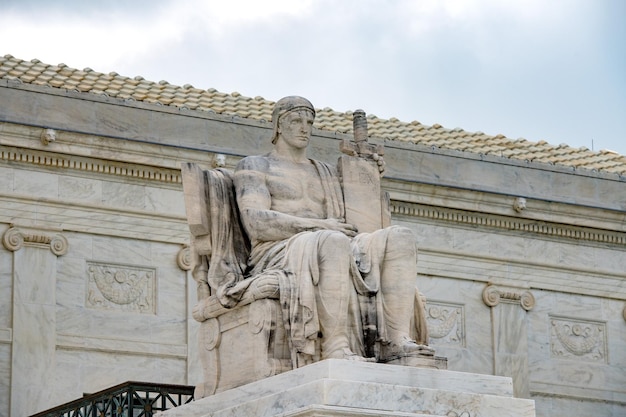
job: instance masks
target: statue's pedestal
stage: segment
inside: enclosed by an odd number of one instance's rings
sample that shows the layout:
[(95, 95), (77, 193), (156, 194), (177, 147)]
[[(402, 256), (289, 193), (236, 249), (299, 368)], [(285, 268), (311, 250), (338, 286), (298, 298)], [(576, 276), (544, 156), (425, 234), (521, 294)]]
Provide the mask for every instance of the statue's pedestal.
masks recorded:
[(430, 369), (384, 364), (352, 362), (344, 360), (326, 360), (223, 392), (162, 413), (159, 417), (250, 416), (351, 416), (428, 416), (535, 417), (534, 400), (514, 398), (511, 378), (434, 369)]

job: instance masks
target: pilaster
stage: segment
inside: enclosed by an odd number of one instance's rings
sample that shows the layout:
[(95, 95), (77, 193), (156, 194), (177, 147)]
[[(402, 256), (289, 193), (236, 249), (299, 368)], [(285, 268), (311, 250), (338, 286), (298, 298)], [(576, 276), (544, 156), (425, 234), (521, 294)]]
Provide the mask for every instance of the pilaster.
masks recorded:
[(56, 308), (56, 258), (65, 254), (68, 249), (67, 239), (60, 233), (23, 228), (11, 227), (2, 235), (2, 244), (8, 250), (13, 252), (13, 308), (12, 337), (10, 415), (29, 415), (54, 405), (54, 399), (50, 396), (54, 391), (49, 388), (55, 384)]
[(192, 318), (192, 310), (198, 299), (196, 286), (198, 286), (192, 276), (192, 256), (190, 246), (184, 245), (177, 254), (177, 264), (180, 269), (186, 272), (187, 293), (187, 352), (186, 383), (189, 385), (196, 385), (202, 381), (202, 368), (197, 365), (201, 363), (199, 354), (198, 337), (199, 327), (199, 323)]
[(511, 377), (513, 381), (514, 396), (520, 398), (530, 398), (528, 359), (528, 322), (525, 314), (535, 306), (535, 299), (531, 292), (523, 289), (515, 288), (503, 288), (493, 285), (487, 285), (484, 289), (482, 294), (484, 303), (491, 308), (492, 340), (494, 364), (494, 375)]

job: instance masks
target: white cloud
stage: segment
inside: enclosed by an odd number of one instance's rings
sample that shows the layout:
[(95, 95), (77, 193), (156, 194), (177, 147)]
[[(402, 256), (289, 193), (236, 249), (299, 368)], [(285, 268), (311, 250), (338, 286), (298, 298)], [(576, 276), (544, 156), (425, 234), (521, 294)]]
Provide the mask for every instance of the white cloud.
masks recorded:
[[(234, 0), (110, 0), (105, 2), (23, 0), (0, 4), (0, 37), (6, 52), (23, 59), (37, 58), (52, 65), (61, 62), (77, 68), (89, 67), (102, 72), (115, 71), (128, 76), (141, 75), (154, 81), (164, 79), (176, 83), (263, 96), (273, 100), (285, 94), (304, 94), (317, 105), (342, 111), (359, 107), (380, 116), (425, 122), (537, 140), (545, 138), (553, 143), (567, 142), (575, 146), (590, 145), (591, 134), (597, 144), (618, 132), (626, 132), (623, 71), (623, 44), (617, 28), (620, 19), (602, 17), (620, 12), (610, 0), (533, 0), (517, 1), (485, 0), (352, 0), (256, 1)], [(607, 143), (597, 146), (624, 149)]]

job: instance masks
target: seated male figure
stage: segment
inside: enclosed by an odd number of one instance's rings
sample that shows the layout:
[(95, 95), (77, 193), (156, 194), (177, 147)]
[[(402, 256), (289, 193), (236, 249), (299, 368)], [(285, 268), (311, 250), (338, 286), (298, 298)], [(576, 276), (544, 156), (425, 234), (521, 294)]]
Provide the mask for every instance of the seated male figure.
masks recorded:
[[(367, 309), (375, 309), (377, 338), (380, 343), (379, 361), (399, 355), (417, 353), (432, 355), (432, 350), (411, 338), (414, 312), (417, 252), (414, 238), (410, 229), (393, 226), (370, 233), (359, 233), (355, 226), (346, 223), (342, 191), (336, 169), (324, 163), (309, 159), (306, 153), (311, 137), (315, 111), (310, 102), (304, 98), (292, 96), (281, 99), (276, 103), (273, 113), (274, 134), (272, 140), (275, 148), (266, 155), (245, 157), (236, 167), (234, 178), (237, 203), (243, 225), (252, 245), (249, 263), (251, 277), (276, 271), (279, 278), (281, 304), (288, 317), (284, 317), (290, 340), (294, 368), (318, 359), (339, 358), (364, 361), (363, 322)], [(422, 319), (420, 343), (426, 343), (425, 326)]]

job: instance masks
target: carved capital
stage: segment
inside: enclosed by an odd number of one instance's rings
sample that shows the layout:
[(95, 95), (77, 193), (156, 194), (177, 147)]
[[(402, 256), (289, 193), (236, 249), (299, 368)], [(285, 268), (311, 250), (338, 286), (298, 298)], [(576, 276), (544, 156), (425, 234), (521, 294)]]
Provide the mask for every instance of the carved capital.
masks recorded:
[(45, 232), (37, 231), (27, 231), (14, 227), (10, 227), (4, 234), (2, 238), (2, 243), (5, 248), (10, 251), (16, 251), (20, 249), (24, 246), (48, 247), (54, 255), (61, 256), (67, 253), (69, 247), (67, 239), (63, 235), (59, 234), (50, 235)]
[(177, 253), (177, 263), (180, 269), (187, 271), (191, 270), (192, 264), (191, 251), (190, 246), (186, 245)]
[(531, 292), (527, 291), (524, 291), (521, 295), (520, 300), (520, 304), (523, 309), (527, 311), (529, 311), (533, 308), (534, 308), (536, 302), (534, 297)]
[(499, 304), (500, 300), (500, 292), (497, 287), (492, 285), (489, 285), (484, 288), (482, 295), (483, 302), (488, 306), (493, 307)]
[(482, 295), (483, 302), (490, 307), (494, 307), (502, 301), (506, 302), (519, 304), (524, 310), (529, 311), (535, 306), (535, 299), (531, 292), (527, 291), (519, 292), (508, 290), (506, 291), (501, 289), (494, 285), (489, 284), (484, 289)]
[(58, 234), (53, 236), (50, 242), (50, 251), (57, 256), (61, 256), (67, 253), (69, 246), (67, 239), (62, 235)]
[(3, 234), (2, 241), (3, 245), (7, 250), (11, 251), (15, 251), (20, 250), (24, 243), (24, 239), (21, 232), (18, 229), (11, 227)]

